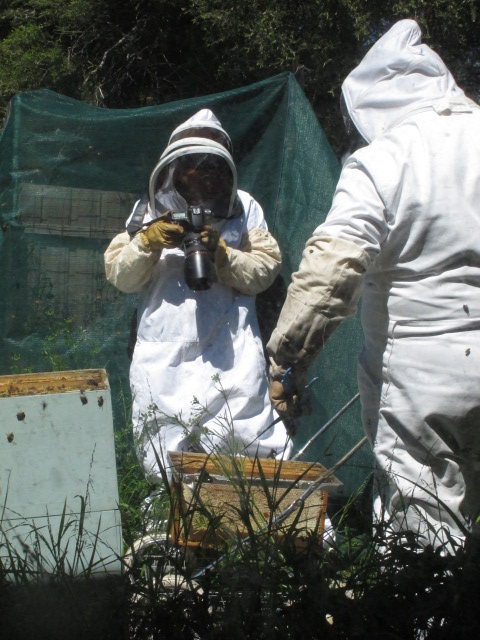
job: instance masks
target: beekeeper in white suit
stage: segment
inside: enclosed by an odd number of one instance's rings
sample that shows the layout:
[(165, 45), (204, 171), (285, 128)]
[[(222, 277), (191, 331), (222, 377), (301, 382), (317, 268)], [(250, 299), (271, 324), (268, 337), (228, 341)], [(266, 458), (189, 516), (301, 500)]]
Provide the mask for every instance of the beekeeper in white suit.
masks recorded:
[[(137, 338), (130, 373), (133, 402), (133, 422), (139, 445), (139, 453), (148, 478), (155, 483), (162, 479), (158, 458), (169, 476), (168, 451), (213, 451), (256, 454), (262, 457), (289, 455), (291, 444), (282, 421), (259, 437), (276, 418), (268, 396), (268, 377), (255, 309), (255, 295), (269, 287), (280, 270), (281, 256), (277, 243), (268, 231), (261, 206), (247, 193), (237, 189), (237, 179), (230, 138), (211, 110), (203, 109), (177, 128), (152, 175), (154, 202), (149, 197), (137, 203), (124, 231), (113, 239), (105, 254), (107, 280), (123, 292), (141, 292)], [(186, 212), (189, 206), (201, 207), (213, 217), (206, 219), (188, 264), (209, 257), (212, 281), (192, 289), (186, 283), (184, 271), (185, 264), (186, 224), (172, 222), (170, 211)]]
[(365, 341), (358, 368), (363, 424), (375, 455), (374, 515), (389, 533), (412, 531), (422, 547), (430, 544), (451, 553), (480, 513), (480, 109), (459, 88), (440, 57), (421, 41), (421, 32), (415, 21), (403, 20), (394, 25), (370, 50), (341, 86), (346, 115), (367, 144), (346, 159), (328, 217), (307, 242), (298, 272), (294, 274), (278, 324), (267, 347), (271, 356), (271, 398), (280, 411), (296, 411), (295, 400), (286, 394), (281, 382), (282, 372), (292, 364), (297, 396), (305, 384), (306, 370), (340, 322), (354, 312), (362, 292), (362, 319)]

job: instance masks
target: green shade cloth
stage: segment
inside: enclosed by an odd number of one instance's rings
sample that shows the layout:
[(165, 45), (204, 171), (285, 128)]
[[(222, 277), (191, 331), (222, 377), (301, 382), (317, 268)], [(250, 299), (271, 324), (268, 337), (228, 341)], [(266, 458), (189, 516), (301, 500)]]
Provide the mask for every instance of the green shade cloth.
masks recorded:
[[(110, 377), (117, 430), (129, 419), (128, 344), (132, 317), (139, 298), (118, 292), (106, 282), (102, 256), (111, 238), (123, 229), (133, 204), (147, 189), (149, 175), (175, 127), (203, 107), (212, 109), (232, 138), (240, 188), (250, 192), (263, 206), (269, 227), (280, 244), (283, 256), (282, 276), (286, 286), (299, 263), (304, 244), (316, 226), (325, 220), (341, 168), (308, 102), (293, 76), (287, 73), (229, 92), (151, 107), (123, 110), (101, 109), (46, 90), (21, 93), (12, 99), (0, 142), (0, 263), (3, 276), (0, 286), (0, 373), (106, 367)], [(340, 327), (310, 372), (320, 377), (314, 388), (314, 415), (299, 422), (296, 450), (356, 393), (356, 358), (363, 339), (358, 318), (351, 318)], [(362, 436), (358, 402), (310, 448), (305, 458), (331, 465)], [(371, 454), (365, 447), (338, 473), (348, 494), (356, 490), (371, 470)], [(282, 286), (257, 300), (262, 324), (268, 333), (275, 318), (275, 306), (280, 307)]]

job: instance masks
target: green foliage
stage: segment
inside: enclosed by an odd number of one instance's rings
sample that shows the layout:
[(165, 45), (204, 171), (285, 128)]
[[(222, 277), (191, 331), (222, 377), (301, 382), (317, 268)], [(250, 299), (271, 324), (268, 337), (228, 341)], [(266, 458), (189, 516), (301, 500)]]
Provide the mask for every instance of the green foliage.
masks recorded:
[(50, 41), (47, 35), (39, 25), (28, 24), (21, 25), (0, 43), (0, 65), (4, 70), (0, 78), (0, 92), (11, 95), (24, 89), (37, 88), (47, 85), (55, 85), (61, 78), (69, 73), (69, 66), (63, 55), (62, 49), (58, 43)]
[(208, 79), (209, 75), (202, 65), (201, 56), (188, 56), (199, 47), (194, 30), (188, 28), (189, 20), (184, 18), (184, 9), (187, 2), (168, 0), (127, 0), (120, 4), (111, 0), (32, 0), (0, 3), (0, 35), (4, 36), (0, 50), (0, 90), (3, 95), (3, 110), (10, 96), (19, 90), (45, 86), (62, 93), (97, 104), (113, 107), (137, 106), (154, 102), (162, 102), (189, 95)]
[[(137, 457), (134, 446), (131, 423), (126, 421), (124, 427), (115, 431), (115, 447), (120, 500), (119, 507), (122, 519), (123, 535), (126, 546), (131, 546), (136, 538), (144, 531), (145, 523), (144, 515), (141, 508), (143, 499), (147, 496), (151, 488), (145, 478)], [(158, 514), (157, 522), (161, 518)]]
[(277, 2), (259, 0), (246, 4), (238, 0), (197, 0), (190, 9), (194, 22), (204, 31), (206, 47), (219, 58), (218, 75), (224, 82), (237, 86), (286, 70), (292, 70), (305, 90), (335, 146), (338, 136), (333, 133), (341, 129), (337, 117), (339, 89), (344, 77), (352, 67), (359, 48), (359, 44), (369, 33), (368, 12), (362, 3), (345, 0), (304, 0), (294, 3), (284, 0)]
[(360, 60), (374, 41), (399, 19), (415, 18), (423, 29), (424, 41), (436, 48), (463, 87), (477, 100), (480, 95), (480, 68), (477, 62), (480, 50), (476, 0), (461, 0), (453, 3), (448, 0), (377, 0), (366, 2), (362, 0), (303, 0), (293, 3), (288, 0), (255, 0), (247, 5), (240, 0), (195, 0), (188, 10), (204, 33), (205, 45), (219, 61), (217, 76), (229, 86), (238, 86), (290, 68), (303, 87), (315, 110), (335, 151), (340, 154), (344, 142), (339, 110), (340, 87), (346, 75)]
[(478, 0), (371, 0), (297, 0), (253, 0), (247, 3), (242, 0), (125, 0), (121, 3), (108, 0), (1, 0), (0, 5), (0, 110), (5, 111), (9, 99), (18, 91), (46, 86), (61, 93), (99, 105), (116, 108), (141, 106), (208, 94), (241, 86), (287, 70), (294, 72), (311, 102), (335, 150), (341, 153), (344, 142), (338, 106), (341, 83), (372, 43), (399, 18), (415, 18), (423, 29), (424, 40), (441, 54), (459, 82), (473, 98), (478, 98), (480, 89)]
[[(415, 539), (400, 538), (387, 546), (380, 531), (372, 536), (369, 523), (359, 508), (358, 497), (340, 505), (336, 514), (333, 500), (328, 511), (337, 524), (336, 541), (328, 551), (319, 546), (316, 531), (304, 532), (297, 518), (282, 526), (278, 537), (273, 519), (260, 514), (242, 458), (232, 456), (216, 461), (218, 474), (227, 477), (237, 493), (239, 530), (218, 539), (217, 546), (178, 546), (169, 534), (178, 502), (177, 494), (160, 489), (154, 497), (147, 522), (141, 500), (148, 489), (133, 454), (129, 420), (116, 436), (123, 530), (128, 549), (123, 558), (124, 574), (105, 580), (89, 576), (94, 568), (91, 545), (85, 544), (83, 520), (87, 498), (81, 498), (80, 516), (75, 521), (65, 508), (57, 525), (33, 530), (38, 546), (24, 548), (24, 554), (16, 552), (4, 538), (0, 544), (0, 636), (15, 640), (33, 640), (41, 637), (92, 640), (162, 638), (256, 640), (353, 640), (357, 638), (447, 639), (472, 638), (478, 630), (476, 604), (479, 582), (479, 548), (468, 537), (466, 547), (458, 546), (456, 555), (442, 555), (441, 550), (417, 548)], [(179, 516), (186, 532), (193, 521), (205, 524), (205, 530), (232, 532), (231, 523), (200, 500), (198, 489)], [(281, 486), (277, 475), (269, 484), (261, 473), (257, 488), (266, 495), (272, 511), (288, 504), (290, 487)], [(73, 562), (66, 562), (65, 548), (74, 543)], [(198, 483), (210, 485), (209, 475), (198, 471)], [(41, 550), (48, 550), (49, 562), (45, 563)], [(240, 535), (240, 528), (250, 533), (248, 540)]]

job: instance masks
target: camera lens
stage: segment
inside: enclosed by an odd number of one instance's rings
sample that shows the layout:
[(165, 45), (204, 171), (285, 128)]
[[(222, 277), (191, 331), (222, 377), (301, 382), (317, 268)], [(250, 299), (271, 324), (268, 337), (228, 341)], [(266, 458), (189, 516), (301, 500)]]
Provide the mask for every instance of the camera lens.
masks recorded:
[(184, 240), (184, 251), (185, 257), (184, 268), (185, 280), (188, 287), (194, 291), (206, 290), (211, 287), (212, 279), (212, 266), (206, 249), (201, 240), (200, 234), (195, 232), (186, 232)]

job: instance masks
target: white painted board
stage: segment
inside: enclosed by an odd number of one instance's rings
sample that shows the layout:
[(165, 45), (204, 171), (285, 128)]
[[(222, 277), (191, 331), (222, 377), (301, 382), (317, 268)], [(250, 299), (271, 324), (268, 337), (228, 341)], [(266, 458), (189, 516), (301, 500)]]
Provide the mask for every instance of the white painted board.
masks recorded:
[(5, 567), (12, 560), (11, 551), (19, 563), (25, 563), (29, 570), (49, 573), (58, 569), (59, 562), (67, 573), (77, 575), (87, 572), (100, 573), (121, 571), (122, 540), (115, 453), (111, 398), (107, 375), (103, 370), (73, 371), (0, 377), (0, 556)]

